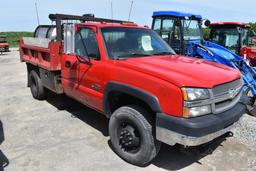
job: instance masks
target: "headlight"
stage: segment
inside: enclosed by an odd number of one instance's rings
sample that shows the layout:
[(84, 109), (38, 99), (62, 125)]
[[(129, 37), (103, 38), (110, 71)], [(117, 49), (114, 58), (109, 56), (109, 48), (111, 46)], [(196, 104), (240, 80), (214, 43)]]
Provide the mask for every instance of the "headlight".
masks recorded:
[(185, 118), (194, 117), (195, 117), (208, 114), (211, 113), (211, 106), (209, 105), (205, 105), (207, 106), (191, 107), (192, 108), (184, 107), (183, 110), (183, 115)]
[(195, 117), (208, 114), (212, 112), (211, 109), (211, 105), (198, 106), (194, 106), (193, 103), (193, 101), (198, 101), (203, 100), (210, 99), (210, 93), (208, 89), (194, 88), (182, 88), (183, 98), (185, 102), (184, 101), (183, 113), (183, 117), (187, 118), (191, 117)]
[(208, 89), (192, 88), (182, 88), (183, 96), (184, 100), (187, 101), (191, 101), (202, 100), (210, 98), (210, 94)]

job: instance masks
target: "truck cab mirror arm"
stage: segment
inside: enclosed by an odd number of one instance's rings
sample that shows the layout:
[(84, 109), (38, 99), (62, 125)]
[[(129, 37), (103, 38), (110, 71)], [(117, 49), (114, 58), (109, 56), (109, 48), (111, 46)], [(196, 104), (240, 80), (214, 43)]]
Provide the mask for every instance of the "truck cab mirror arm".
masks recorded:
[[(75, 55), (79, 63), (87, 64), (88, 65), (92, 65), (91, 60), (89, 60), (83, 59), (85, 58), (79, 55)], [(89, 59), (91, 58), (89, 57), (88, 57)]]

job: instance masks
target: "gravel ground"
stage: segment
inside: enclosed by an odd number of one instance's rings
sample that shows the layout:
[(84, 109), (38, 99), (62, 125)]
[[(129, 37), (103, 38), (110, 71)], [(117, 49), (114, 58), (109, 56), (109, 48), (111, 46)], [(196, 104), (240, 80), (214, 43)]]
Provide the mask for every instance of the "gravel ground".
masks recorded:
[[(185, 149), (178, 146), (173, 147), (163, 144), (160, 153), (152, 163), (145, 167), (137, 167), (129, 164), (118, 157), (111, 149), (108, 132), (108, 120), (102, 115), (88, 108), (65, 96), (53, 96), (44, 101), (38, 101), (32, 98), (29, 88), (26, 87), (26, 68), (24, 63), (20, 63), (17, 49), (13, 49), (9, 54), (0, 55), (0, 78), (1, 82), (0, 87), (0, 120), (2, 123), (2, 130), (0, 124), (0, 170), (13, 171), (49, 171), (53, 170), (62, 171), (109, 170), (113, 171), (128, 170), (179, 170), (198, 171), (219, 170), (224, 171), (243, 170), (256, 171), (256, 119), (246, 114), (242, 117), (241, 121), (233, 131), (235, 136), (229, 138), (221, 137), (206, 145)], [(1, 168), (3, 162), (6, 166)]]
[(239, 123), (238, 124), (232, 131), (234, 133), (234, 137), (239, 141), (244, 144), (255, 148), (256, 146), (256, 117), (253, 117), (247, 114), (244, 114), (242, 118), (241, 118)]

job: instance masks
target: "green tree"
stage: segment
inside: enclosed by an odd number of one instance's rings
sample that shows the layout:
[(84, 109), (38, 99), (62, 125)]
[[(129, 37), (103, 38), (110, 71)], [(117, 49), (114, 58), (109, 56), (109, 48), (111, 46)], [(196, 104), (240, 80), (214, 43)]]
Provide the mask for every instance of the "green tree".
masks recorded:
[(6, 35), (7, 37), (7, 42), (9, 43), (10, 47), (18, 47), (18, 40), (22, 38), (23, 37), (33, 37), (33, 33), (31, 32), (0, 32), (0, 35)]
[(210, 28), (206, 27), (207, 28), (203, 28), (204, 39), (208, 39), (210, 36)]
[(254, 23), (250, 22), (249, 24), (251, 28), (251, 30), (255, 32), (256, 34), (256, 22)]

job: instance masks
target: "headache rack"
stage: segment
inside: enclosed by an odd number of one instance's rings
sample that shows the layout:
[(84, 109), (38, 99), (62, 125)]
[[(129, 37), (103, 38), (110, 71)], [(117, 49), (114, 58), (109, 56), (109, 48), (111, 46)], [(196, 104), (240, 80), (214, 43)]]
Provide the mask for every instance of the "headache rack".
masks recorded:
[(62, 31), (63, 33), (62, 25), (62, 21), (73, 21), (77, 20), (83, 22), (88, 22), (86, 21), (93, 22), (98, 22), (115, 23), (121, 23), (119, 24), (125, 23), (129, 23), (134, 24), (133, 22), (127, 21), (117, 20), (101, 18), (97, 18), (92, 14), (88, 14), (81, 16), (74, 15), (60, 14), (50, 14), (49, 17), (50, 20), (56, 22), (57, 34), (57, 38), (56, 36), (57, 41), (62, 41)]
[(56, 22), (51, 25), (39, 25), (36, 29), (34, 33), (34, 37), (24, 37), (19, 41), (20, 47), (20, 51), (21, 61), (23, 61), (40, 67), (49, 71), (60, 71), (61, 67), (61, 53), (65, 53), (67, 54), (74, 53), (74, 33), (73, 26), (76, 21), (80, 23), (91, 22), (112, 23), (129, 24), (134, 24), (133, 22), (117, 20), (100, 18), (96, 18), (93, 14), (88, 14), (81, 16), (62, 14), (50, 14), (49, 19), (54, 22)]

